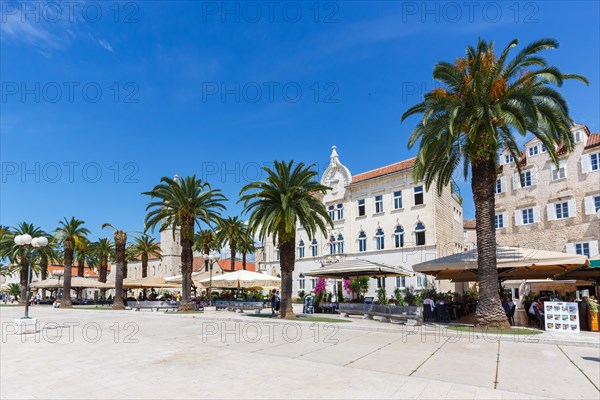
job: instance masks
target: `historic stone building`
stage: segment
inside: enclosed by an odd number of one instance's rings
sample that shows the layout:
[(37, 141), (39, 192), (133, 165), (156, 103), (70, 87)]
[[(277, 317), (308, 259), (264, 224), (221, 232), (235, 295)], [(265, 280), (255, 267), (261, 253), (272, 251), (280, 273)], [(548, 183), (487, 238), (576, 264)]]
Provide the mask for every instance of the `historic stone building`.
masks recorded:
[(515, 161), (506, 150), (500, 156), (501, 166), (496, 186), (496, 213), (495, 220), (498, 244), (582, 254), (592, 258), (598, 254), (600, 232), (600, 133), (591, 134), (587, 126), (575, 124), (572, 130), (576, 146), (572, 152), (568, 152), (562, 147), (558, 148), (559, 160), (558, 167), (552, 162), (543, 144), (536, 138), (530, 140), (526, 143), (520, 161), (521, 177), (517, 171)]
[[(328, 230), (327, 234), (309, 237), (303, 228), (298, 226), (296, 236), (296, 267), (294, 273), (294, 294), (303, 289), (307, 292), (314, 288), (316, 280), (303, 276), (306, 272), (320, 267), (323, 263), (352, 258), (361, 258), (376, 262), (405, 267), (410, 270), (414, 264), (463, 250), (463, 221), (461, 200), (454, 186), (449, 186), (438, 196), (433, 184), (429, 192), (422, 183), (413, 181), (414, 158), (355, 175), (341, 162), (334, 145), (328, 166), (320, 181), (331, 188), (322, 199), (333, 222), (333, 228)], [(378, 287), (385, 285), (389, 296), (396, 287), (412, 286), (417, 289), (422, 288), (429, 277), (419, 275), (413, 277), (399, 278), (371, 279), (368, 294), (374, 295)], [(256, 261), (259, 269), (271, 273), (279, 273), (279, 251), (270, 241), (257, 252)], [(455, 289), (447, 281), (440, 289), (444, 290)]]

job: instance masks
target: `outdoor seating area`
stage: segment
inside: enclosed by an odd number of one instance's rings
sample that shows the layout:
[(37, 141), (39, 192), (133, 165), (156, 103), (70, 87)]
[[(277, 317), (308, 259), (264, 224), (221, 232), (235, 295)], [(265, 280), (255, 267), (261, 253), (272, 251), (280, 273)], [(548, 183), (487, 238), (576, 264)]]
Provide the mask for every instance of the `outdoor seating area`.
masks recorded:
[(263, 307), (263, 301), (237, 301), (219, 300), (215, 300), (215, 306), (216, 310), (224, 310), (244, 312), (245, 311), (253, 311), (258, 314), (262, 311)]

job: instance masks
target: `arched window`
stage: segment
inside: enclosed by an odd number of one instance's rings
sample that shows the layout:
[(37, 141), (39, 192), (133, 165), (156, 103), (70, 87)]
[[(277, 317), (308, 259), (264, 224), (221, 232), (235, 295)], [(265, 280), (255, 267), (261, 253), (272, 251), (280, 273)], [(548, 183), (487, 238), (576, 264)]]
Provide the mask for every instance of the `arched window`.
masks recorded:
[(304, 290), (305, 288), (305, 278), (304, 274), (301, 273), (299, 276), (298, 283), (299, 281), (299, 290)]
[(336, 246), (335, 241), (335, 237), (332, 233), (329, 238), (330, 255), (334, 255), (335, 253)]
[(300, 258), (304, 258), (305, 254), (305, 245), (303, 240), (300, 240), (298, 247), (298, 257)]
[(344, 251), (344, 238), (342, 234), (340, 233), (339, 232), (337, 239), (337, 252), (338, 254), (342, 254)]
[(334, 205), (330, 205), (329, 207), (328, 205), (328, 213), (331, 220), (334, 221), (335, 219), (335, 207)]
[(363, 231), (362, 230), (359, 234), (358, 239), (359, 248), (359, 252), (363, 252), (366, 251), (367, 247), (367, 236), (365, 232)]
[(316, 239), (313, 239), (311, 243), (311, 253), (313, 257), (319, 256), (318, 255), (318, 243)]
[(397, 248), (404, 247), (404, 230), (402, 226), (398, 225), (395, 229), (394, 233), (394, 237), (395, 247)]
[(379, 230), (378, 228), (375, 235), (376, 249), (378, 250), (382, 250), (385, 248), (384, 237), (384, 233), (383, 229), (379, 228)]
[(417, 246), (421, 245), (425, 245), (426, 241), (425, 240), (425, 230), (426, 230), (425, 226), (422, 222), (418, 222), (415, 228), (415, 241)]

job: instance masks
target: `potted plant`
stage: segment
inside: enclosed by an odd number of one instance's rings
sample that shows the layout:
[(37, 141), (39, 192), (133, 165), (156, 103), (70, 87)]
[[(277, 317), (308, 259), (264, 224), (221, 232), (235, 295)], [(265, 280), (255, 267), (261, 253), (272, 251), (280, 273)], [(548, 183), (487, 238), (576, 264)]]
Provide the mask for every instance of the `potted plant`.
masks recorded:
[(599, 331), (598, 318), (598, 305), (595, 300), (588, 297), (585, 300), (587, 311), (588, 330), (595, 332)]

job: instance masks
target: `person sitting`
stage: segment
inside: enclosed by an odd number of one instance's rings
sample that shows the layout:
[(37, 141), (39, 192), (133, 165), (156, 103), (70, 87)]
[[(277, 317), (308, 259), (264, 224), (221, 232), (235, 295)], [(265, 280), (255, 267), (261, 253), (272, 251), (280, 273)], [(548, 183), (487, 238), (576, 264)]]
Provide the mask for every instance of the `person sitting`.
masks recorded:
[(501, 303), (506, 315), (510, 312), (510, 308), (506, 296), (503, 296), (501, 302)]

